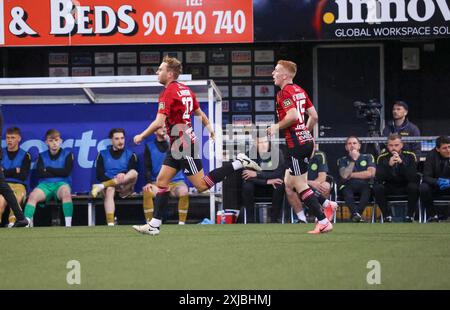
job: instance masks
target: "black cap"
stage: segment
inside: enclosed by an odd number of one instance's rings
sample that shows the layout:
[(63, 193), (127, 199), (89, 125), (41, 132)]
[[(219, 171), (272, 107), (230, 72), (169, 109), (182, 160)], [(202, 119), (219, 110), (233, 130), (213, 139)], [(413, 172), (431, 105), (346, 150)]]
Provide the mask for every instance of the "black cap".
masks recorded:
[(403, 101), (399, 100), (398, 100), (394, 102), (394, 105), (402, 106), (404, 109), (408, 111), (409, 109), (409, 107), (407, 103)]

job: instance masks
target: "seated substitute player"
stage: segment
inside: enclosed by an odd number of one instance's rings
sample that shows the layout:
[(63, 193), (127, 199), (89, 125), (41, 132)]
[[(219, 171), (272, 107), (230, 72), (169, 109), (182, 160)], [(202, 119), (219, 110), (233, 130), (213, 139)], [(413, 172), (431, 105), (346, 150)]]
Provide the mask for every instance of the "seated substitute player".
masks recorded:
[(448, 218), (448, 205), (441, 209), (434, 205), (433, 201), (441, 197), (450, 195), (450, 137), (446, 136), (441, 136), (436, 139), (436, 147), (427, 154), (424, 166), (423, 175), (423, 181), (420, 185), (420, 197), (422, 205), (427, 211), (429, 217), (426, 221), (430, 222), (437, 222)]
[[(31, 158), (30, 154), (19, 147), (21, 139), (21, 133), (19, 128), (15, 127), (11, 127), (6, 130), (6, 141), (7, 147), (3, 149), (3, 157), (1, 161), (1, 169), (2, 169), (7, 183), (13, 191), (19, 205), (25, 202), (24, 201), (26, 196), (26, 182), (29, 174), (31, 162)], [(1, 223), (3, 213), (7, 205), (5, 198), (0, 194), (0, 225)], [(12, 227), (16, 220), (13, 210), (10, 210), (8, 219), (9, 221), (8, 227)]]
[[(28, 220), (26, 220), (22, 211), (18, 203), (13, 191), (10, 187), (5, 179), (4, 175), (3, 170), (0, 169), (0, 196), (1, 194), (8, 205), (13, 211), (17, 219), (12, 227), (16, 227), (16, 228), (28, 226), (29, 224)], [(2, 112), (0, 108), (0, 137), (2, 137), (3, 129), (3, 123), (4, 121)], [(2, 158), (2, 150), (0, 147), (0, 161)]]
[[(158, 187), (155, 185), (158, 173), (161, 169), (166, 154), (169, 148), (168, 136), (165, 127), (160, 127), (155, 133), (155, 139), (146, 143), (144, 153), (144, 159), (145, 175), (147, 183), (143, 188), (143, 203), (144, 213), (147, 223), (152, 219), (154, 206), (153, 203), (153, 199), (156, 195), (158, 191)], [(171, 181), (169, 185), (171, 196), (179, 198), (178, 206), (179, 222), (180, 225), (184, 225), (186, 222), (189, 204), (189, 193), (188, 188), (185, 182), (183, 173), (180, 170)]]
[(165, 57), (157, 72), (159, 83), (164, 84), (164, 89), (159, 96), (158, 112), (155, 120), (140, 134), (134, 136), (134, 143), (139, 144), (146, 138), (165, 125), (169, 133), (170, 139), (170, 152), (167, 153), (156, 181), (158, 192), (155, 196), (153, 217), (150, 222), (145, 225), (132, 227), (137, 231), (146, 234), (159, 235), (162, 216), (162, 210), (167, 204), (170, 193), (169, 184), (180, 169), (198, 191), (202, 192), (212, 187), (236, 170), (246, 168), (258, 170), (262, 169), (244, 154), (238, 154), (237, 159), (231, 163), (225, 161), (222, 167), (215, 169), (205, 176), (203, 170), (197, 138), (192, 128), (191, 121), (192, 113), (201, 118), (201, 122), (210, 134), (211, 140), (215, 137), (213, 128), (204, 112), (201, 110), (195, 94), (191, 89), (176, 80), (182, 71), (181, 62), (175, 58)]
[(125, 147), (125, 130), (122, 128), (114, 128), (109, 131), (109, 136), (112, 144), (98, 154), (96, 161), (96, 179), (102, 183), (92, 185), (91, 195), (95, 198), (100, 192), (104, 197), (104, 205), (106, 216), (107, 226), (114, 226), (114, 220), (115, 206), (114, 197), (117, 192), (122, 199), (133, 193), (138, 176), (136, 169), (137, 165), (137, 155)]
[[(327, 179), (328, 168), (326, 156), (323, 152), (316, 150), (312, 159), (310, 159), (308, 167), (308, 184), (315, 193), (316, 195), (320, 195), (327, 198), (330, 197), (331, 186)], [(289, 186), (286, 190), (287, 198), (290, 205), (294, 208), (294, 212), (296, 213), (300, 223), (307, 223), (307, 219), (301, 202), (296, 192)], [(330, 202), (327, 200), (322, 203), (324, 213), (331, 222), (334, 216), (334, 209), (338, 206), (333, 205), (334, 208), (325, 208)]]
[(419, 196), (419, 185), (417, 180), (416, 157), (415, 153), (403, 150), (403, 143), (399, 134), (392, 134), (388, 137), (387, 146), (387, 152), (382, 153), (377, 159), (376, 174), (376, 182), (374, 186), (374, 191), (375, 199), (381, 210), (384, 217), (384, 222), (392, 222), (392, 217), (391, 210), (388, 206), (388, 199), (387, 195), (394, 194), (406, 194), (408, 198), (408, 205), (407, 214), (404, 220), (406, 222), (413, 222), (414, 217), (414, 213), (416, 209)]
[[(332, 231), (333, 226), (321, 209), (321, 203), (325, 203), (326, 199), (323, 196), (317, 197), (307, 183), (308, 163), (314, 152), (314, 140), (311, 133), (318, 119), (317, 112), (309, 98), (308, 94), (299, 86), (292, 82), (297, 72), (297, 65), (293, 62), (285, 60), (279, 60), (272, 74), (275, 85), (281, 88), (277, 95), (276, 101), (277, 107), (278, 123), (271, 125), (268, 129), (268, 134), (273, 135), (282, 129), (284, 133), (288, 149), (289, 161), (288, 168), (285, 173), (285, 187), (297, 192), (301, 200), (318, 220), (314, 230), (307, 232), (311, 234), (318, 234)], [(334, 211), (336, 204), (327, 201), (326, 206)], [(305, 113), (309, 116), (305, 124)]]
[[(338, 164), (340, 179), (340, 190), (342, 191), (346, 205), (350, 208), (352, 222), (363, 222), (361, 215), (369, 202), (371, 194), (371, 189), (370, 184), (372, 181), (376, 171), (373, 155), (360, 153), (361, 145), (359, 138), (355, 136), (349, 136), (346, 140), (345, 148), (348, 154), (338, 160)], [(359, 206), (355, 203), (355, 194), (360, 194), (360, 201)]]
[(37, 171), (39, 180), (39, 184), (31, 193), (26, 204), (24, 213), (32, 227), (32, 221), (35, 211), (36, 205), (41, 202), (47, 202), (53, 198), (62, 202), (62, 206), (65, 219), (65, 226), (70, 227), (72, 223), (73, 207), (71, 192), (71, 175), (74, 157), (72, 152), (68, 149), (61, 148), (62, 141), (60, 132), (55, 129), (49, 129), (45, 135), (45, 142), (48, 146), (48, 150), (40, 153), (37, 162)]
[[(247, 169), (242, 170), (242, 198), (246, 211), (247, 222), (253, 223), (256, 219), (255, 201), (255, 197), (271, 197), (272, 204), (270, 210), (270, 214), (271, 222), (277, 223), (279, 219), (281, 210), (283, 206), (283, 200), (285, 192), (283, 179), (285, 170), (284, 159), (285, 157), (278, 145), (270, 143), (266, 134), (256, 137), (256, 150), (257, 158), (254, 160), (261, 166), (262, 170), (258, 172)], [(240, 222), (245, 212), (240, 212)]]

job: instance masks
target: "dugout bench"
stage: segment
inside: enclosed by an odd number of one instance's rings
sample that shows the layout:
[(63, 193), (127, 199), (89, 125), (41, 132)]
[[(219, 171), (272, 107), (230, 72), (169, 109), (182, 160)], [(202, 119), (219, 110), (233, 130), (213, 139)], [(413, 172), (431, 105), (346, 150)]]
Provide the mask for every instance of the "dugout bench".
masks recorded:
[[(96, 208), (100, 207), (103, 213), (104, 212), (103, 199), (99, 197), (95, 198), (85, 193), (72, 194), (72, 199), (74, 207), (74, 218), (77, 217), (77, 209), (82, 208), (87, 209), (87, 226), (96, 226)], [(189, 210), (188, 217), (192, 222), (192, 220), (200, 222), (203, 218), (208, 217), (209, 219), (210, 207), (210, 192), (204, 193), (189, 193)], [(141, 194), (133, 194), (125, 198), (120, 198), (118, 196), (115, 200), (116, 208), (122, 206), (138, 207), (139, 212), (142, 212), (142, 218), (144, 218), (143, 209), (143, 195)], [(51, 209), (52, 225), (56, 226), (60, 225), (60, 221), (62, 212), (61, 207), (61, 203), (52, 200), (45, 205)], [(177, 209), (178, 203), (178, 198), (170, 197), (168, 207)], [(216, 209), (218, 209), (218, 205), (222, 203), (222, 198), (220, 194), (216, 194), (215, 199)]]

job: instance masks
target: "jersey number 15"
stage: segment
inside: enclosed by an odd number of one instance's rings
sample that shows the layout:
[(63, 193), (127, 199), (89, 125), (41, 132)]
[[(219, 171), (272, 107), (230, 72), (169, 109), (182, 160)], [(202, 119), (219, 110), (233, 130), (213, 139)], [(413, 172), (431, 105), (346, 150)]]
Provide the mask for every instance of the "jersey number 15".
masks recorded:
[(300, 122), (303, 123), (304, 123), (305, 105), (306, 101), (305, 99), (302, 99), (298, 100), (294, 100), (296, 101), (298, 116)]

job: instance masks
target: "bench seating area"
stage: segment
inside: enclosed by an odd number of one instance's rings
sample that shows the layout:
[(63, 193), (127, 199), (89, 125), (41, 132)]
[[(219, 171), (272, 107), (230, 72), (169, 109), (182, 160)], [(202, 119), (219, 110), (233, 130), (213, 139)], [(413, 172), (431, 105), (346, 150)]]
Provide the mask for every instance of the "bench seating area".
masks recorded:
[[(85, 193), (79, 193), (72, 195), (74, 207), (73, 225), (79, 225), (84, 222), (84, 225), (93, 226), (104, 222), (104, 213), (103, 198), (95, 198)], [(143, 202), (143, 194), (131, 194), (126, 198), (115, 198), (116, 210), (116, 214), (121, 213), (118, 217), (119, 223), (144, 223)], [(210, 193), (191, 193), (190, 197), (187, 223), (195, 223), (200, 222), (205, 218), (210, 218)], [(49, 215), (44, 215), (41, 213), (51, 212), (51, 224), (55, 226), (59, 226), (63, 218), (60, 202), (51, 201), (46, 204), (47, 207), (43, 209), (38, 207), (35, 216), (49, 218)], [(168, 206), (164, 212), (165, 215), (164, 220), (169, 223), (178, 223), (178, 199), (170, 197)], [(221, 196), (216, 194), (216, 210), (221, 200)], [(124, 207), (133, 207), (132, 210), (126, 211)], [(42, 222), (49, 222), (45, 220)]]

